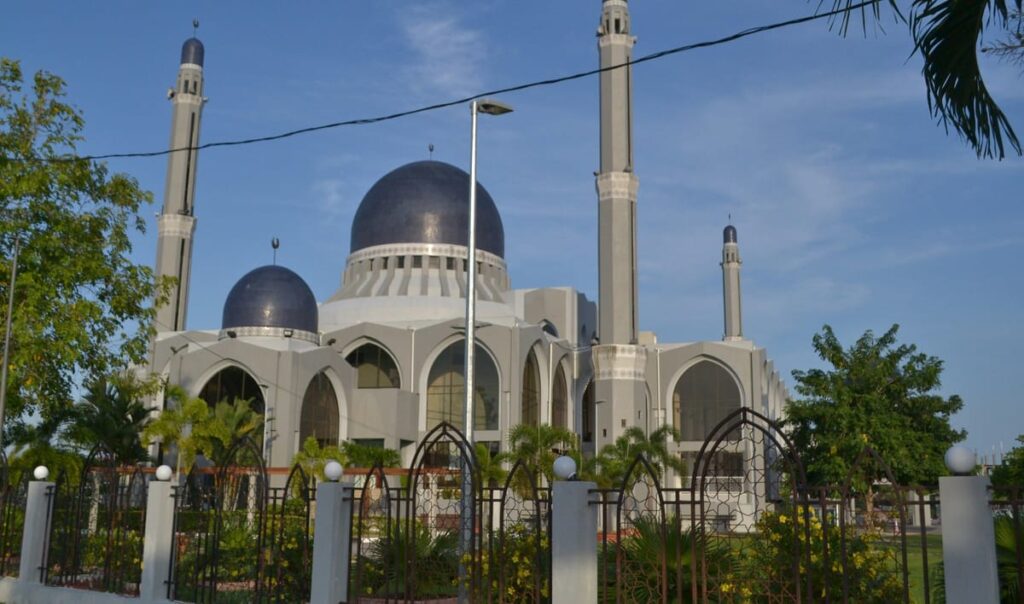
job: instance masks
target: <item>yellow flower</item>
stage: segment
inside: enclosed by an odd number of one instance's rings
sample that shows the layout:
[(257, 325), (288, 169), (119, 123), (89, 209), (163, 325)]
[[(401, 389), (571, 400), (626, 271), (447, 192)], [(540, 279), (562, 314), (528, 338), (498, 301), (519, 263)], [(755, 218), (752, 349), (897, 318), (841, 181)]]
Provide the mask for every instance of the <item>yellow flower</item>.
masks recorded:
[(786, 524), (788, 521), (788, 517), (784, 514), (780, 514), (778, 517), (779, 522), (782, 524)]
[(727, 583), (723, 583), (720, 587), (720, 591), (723, 593), (729, 593), (733, 590), (733, 586), (731, 583), (725, 582)]

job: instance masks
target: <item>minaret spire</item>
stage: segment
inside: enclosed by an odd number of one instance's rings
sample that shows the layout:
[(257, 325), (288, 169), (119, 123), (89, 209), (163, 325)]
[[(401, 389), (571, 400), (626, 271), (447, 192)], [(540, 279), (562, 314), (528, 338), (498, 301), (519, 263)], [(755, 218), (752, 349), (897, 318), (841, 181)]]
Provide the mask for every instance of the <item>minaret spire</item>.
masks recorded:
[(646, 349), (638, 345), (636, 212), (639, 181), (634, 171), (632, 136), (631, 71), (630, 63), (635, 39), (631, 33), (630, 16), (626, 0), (603, 0), (601, 19), (597, 32), (600, 67), (609, 69), (600, 73), (600, 171), (596, 174), (599, 214), (599, 302), (598, 335), (600, 344), (591, 351), (594, 365), (596, 410), (595, 451), (611, 442), (629, 426), (647, 427), (645, 396)]
[(721, 265), (723, 276), (724, 341), (734, 341), (743, 339), (742, 326), (742, 314), (740, 280), (740, 270), (742, 262), (739, 253), (737, 231), (735, 227), (730, 224), (723, 230), (723, 248)]
[[(203, 94), (204, 45), (193, 36), (183, 44), (176, 86), (167, 93), (172, 103), (172, 119), (170, 148), (176, 150), (169, 154), (163, 206), (158, 221), (158, 247), (155, 271), (157, 275), (174, 277), (176, 282), (167, 304), (157, 307), (156, 332), (185, 330), (191, 266), (192, 243), (196, 222), (194, 214), (195, 187), (201, 113), (206, 100)], [(198, 27), (198, 20), (193, 20), (194, 32)]]

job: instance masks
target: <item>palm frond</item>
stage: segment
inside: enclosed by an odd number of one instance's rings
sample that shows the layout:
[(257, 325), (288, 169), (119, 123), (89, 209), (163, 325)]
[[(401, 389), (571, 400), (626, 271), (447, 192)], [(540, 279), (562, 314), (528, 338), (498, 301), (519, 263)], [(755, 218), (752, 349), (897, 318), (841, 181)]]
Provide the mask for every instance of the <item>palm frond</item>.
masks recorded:
[[(971, 1), (955, 0), (915, 0), (911, 19), (911, 27), (916, 49), (924, 59), (923, 69), (931, 112), (948, 130), (950, 126), (975, 149), (979, 157), (1003, 159), (1007, 143), (1019, 156), (1022, 152), (1020, 143), (1009, 121), (988, 90), (981, 73), (978, 57), (979, 40), (986, 25), (994, 21), (1005, 25), (1010, 15), (1008, 0)], [(1019, 12), (1022, 0), (1011, 0)]]

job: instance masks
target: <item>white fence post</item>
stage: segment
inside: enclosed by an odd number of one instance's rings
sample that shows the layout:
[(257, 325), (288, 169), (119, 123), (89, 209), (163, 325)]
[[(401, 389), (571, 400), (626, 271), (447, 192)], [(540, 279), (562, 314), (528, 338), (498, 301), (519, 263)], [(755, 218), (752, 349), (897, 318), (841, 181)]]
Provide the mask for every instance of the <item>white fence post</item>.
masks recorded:
[(167, 601), (171, 551), (173, 546), (174, 499), (170, 482), (154, 480), (148, 484), (146, 515), (143, 549), (143, 562), (140, 586), (140, 598), (143, 602), (156, 601)]
[[(999, 592), (993, 518), (989, 505), (988, 487), (990, 482), (986, 476), (956, 476), (940, 477), (939, 481), (941, 512), (943, 557), (946, 601), (950, 603), (995, 604), (999, 603)], [(974, 469), (974, 455), (970, 451), (964, 452), (962, 447), (955, 447), (946, 455), (947, 463), (952, 471), (964, 473)]]
[(311, 594), (310, 604), (335, 604), (347, 601), (353, 494), (353, 485), (336, 482), (322, 482), (317, 486)]
[(41, 584), (41, 571), (45, 566), (49, 537), (48, 532), (51, 509), (50, 500), (47, 491), (55, 483), (42, 480), (34, 480), (29, 483), (27, 496), (21, 548), (21, 554), (19, 570), (19, 582)]
[(590, 503), (590, 491), (596, 489), (596, 483), (558, 480), (553, 483), (552, 494), (552, 604), (595, 604), (598, 598), (597, 547), (597, 505)]

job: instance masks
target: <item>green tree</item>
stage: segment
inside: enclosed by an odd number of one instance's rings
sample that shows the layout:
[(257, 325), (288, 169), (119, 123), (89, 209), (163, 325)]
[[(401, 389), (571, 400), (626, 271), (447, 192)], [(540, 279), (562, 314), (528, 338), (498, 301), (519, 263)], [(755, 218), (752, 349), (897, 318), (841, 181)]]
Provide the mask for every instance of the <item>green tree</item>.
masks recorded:
[(1016, 487), (1020, 488), (1024, 493), (1024, 435), (1019, 435), (1016, 440), (1021, 444), (1014, 448), (1004, 456), (999, 466), (996, 466), (993, 470), (990, 478), (993, 485), (1005, 488)]
[(73, 408), (68, 433), (69, 439), (88, 450), (100, 444), (114, 454), (120, 464), (132, 464), (148, 460), (148, 455), (141, 441), (141, 433), (151, 420), (150, 411), (141, 400), (153, 391), (153, 386), (138, 380), (130, 374), (116, 374), (91, 380), (81, 401)]
[(553, 479), (553, 463), (558, 456), (576, 448), (577, 435), (566, 429), (552, 426), (548, 424), (535, 425), (519, 424), (513, 428), (509, 435), (509, 454), (507, 458), (511, 462), (522, 461), (527, 470), (534, 475), (539, 483), (542, 476), (550, 484)]
[[(870, 445), (890, 467), (899, 483), (932, 483), (945, 472), (944, 454), (949, 447), (965, 438), (965, 432), (951, 428), (950, 417), (964, 406), (959, 396), (943, 397), (935, 392), (939, 387), (943, 364), (940, 359), (918, 352), (915, 345), (897, 343), (898, 325), (894, 325), (879, 338), (869, 330), (848, 349), (843, 347), (829, 325), (813, 337), (813, 349), (830, 368), (793, 372), (797, 392), (804, 398), (787, 402), (784, 425), (803, 461), (811, 484), (839, 485), (844, 482), (865, 445)], [(858, 474), (869, 490), (874, 479), (882, 478), (879, 468), (868, 462)]]
[(508, 474), (503, 465), (509, 456), (503, 453), (492, 454), (490, 448), (484, 443), (475, 443), (475, 450), (478, 474), (481, 484), (487, 486), (503, 486)]
[[(947, 128), (951, 126), (975, 150), (979, 157), (1004, 158), (1007, 143), (1019, 155), (1023, 152), (1020, 143), (1009, 121), (989, 91), (982, 75), (978, 57), (982, 35), (990, 28), (1004, 28), (1011, 31), (1014, 12), (1020, 14), (1024, 0), (911, 0), (906, 15), (896, 0), (889, 0), (888, 4), (897, 18), (909, 24), (916, 51), (923, 57), (923, 73), (931, 112)], [(869, 20), (880, 21), (882, 17), (881, 1), (861, 9), (861, 21), (866, 25)], [(857, 16), (847, 11), (836, 22), (841, 33), (846, 34), (850, 24)], [(860, 0), (833, 0), (834, 8), (850, 7)]]
[[(129, 175), (109, 173), (105, 164), (72, 158), (85, 126), (81, 114), (65, 101), (65, 83), (55, 75), (40, 71), (26, 84), (18, 62), (0, 57), (0, 287), (0, 299), (7, 300), (15, 239), (20, 242), (6, 404), (7, 426), (16, 430), (33, 412), (43, 419), (71, 406), (78, 376), (107, 374), (128, 364), (144, 362), (150, 336), (154, 294), (165, 300), (169, 283), (157, 282), (150, 268), (131, 261), (131, 233), (145, 230), (138, 210), (152, 199)], [(0, 309), (0, 318), (6, 313), (6, 303)]]

